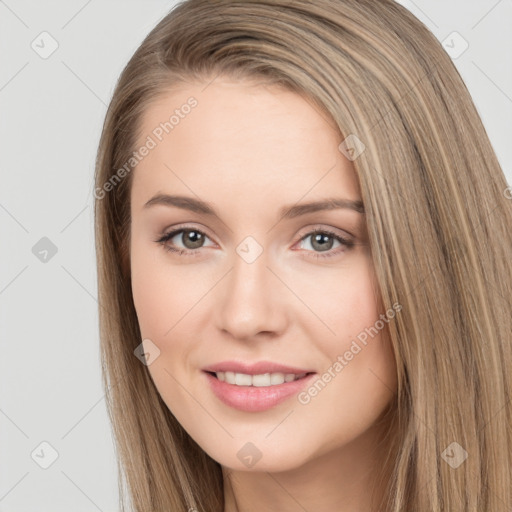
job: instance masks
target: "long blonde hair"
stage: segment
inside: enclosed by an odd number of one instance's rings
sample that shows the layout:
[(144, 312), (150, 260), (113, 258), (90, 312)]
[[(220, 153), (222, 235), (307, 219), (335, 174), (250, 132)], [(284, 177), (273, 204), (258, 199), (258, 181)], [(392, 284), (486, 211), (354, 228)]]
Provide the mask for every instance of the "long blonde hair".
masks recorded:
[[(129, 242), (131, 172), (114, 183), (112, 179), (134, 151), (142, 115), (150, 101), (174, 84), (189, 80), (209, 81), (220, 75), (257, 79), (267, 84), (279, 84), (312, 100), (344, 137), (355, 135), (367, 148), (353, 162), (360, 183), (373, 262), (385, 309), (399, 300), (403, 310), (388, 326), (398, 368), (396, 426), (389, 436), (391, 472), (387, 476), (388, 493), (380, 511), (510, 512), (512, 505), (512, 374), (512, 202), (509, 188), (473, 102), (455, 66), (433, 34), (406, 9), (390, 0), (188, 0), (175, 7), (149, 34), (128, 63), (118, 81), (105, 120), (97, 157), (95, 220), (103, 381), (118, 454), (121, 505), (128, 498), (135, 511), (222, 512), (224, 503), (221, 467), (192, 440), (163, 403), (145, 367), (133, 353), (141, 340), (130, 284)], [(457, 467), (449, 461), (455, 454), (460, 459)]]

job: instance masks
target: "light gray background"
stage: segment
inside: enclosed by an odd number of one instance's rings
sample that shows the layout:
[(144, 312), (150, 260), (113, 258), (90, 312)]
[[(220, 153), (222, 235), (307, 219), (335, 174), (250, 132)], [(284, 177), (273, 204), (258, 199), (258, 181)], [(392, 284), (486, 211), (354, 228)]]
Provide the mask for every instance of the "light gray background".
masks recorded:
[[(118, 75), (141, 40), (175, 3), (161, 0), (66, 0), (54, 1), (0, 0), (0, 60), (1, 156), (0, 221), (2, 232), (2, 262), (0, 266), (0, 320), (2, 328), (0, 367), (0, 512), (47, 512), (117, 511), (117, 477), (113, 444), (101, 386), (100, 371), (93, 228), (93, 174), (95, 155), (103, 119)], [(469, 88), (509, 183), (512, 179), (512, 0), (442, 0), (400, 1), (431, 29), (440, 41), (446, 41), (458, 54), (462, 40), (449, 35), (456, 30), (470, 46), (453, 60)], [(55, 255), (48, 254), (44, 263), (32, 252), (35, 245), (45, 236), (58, 248)], [(45, 59), (38, 52), (51, 50), (52, 38), (59, 44), (55, 52)], [(46, 470), (39, 465), (52, 463), (52, 448), (40, 443), (47, 442), (59, 456)], [(39, 35), (45, 30), (51, 37)]]

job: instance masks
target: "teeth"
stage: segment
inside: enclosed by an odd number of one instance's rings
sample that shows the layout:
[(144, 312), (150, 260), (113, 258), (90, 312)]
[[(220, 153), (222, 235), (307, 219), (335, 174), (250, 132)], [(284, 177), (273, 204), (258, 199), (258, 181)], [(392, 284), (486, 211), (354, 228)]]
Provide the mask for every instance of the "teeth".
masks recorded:
[(238, 373), (235, 373), (235, 384), (239, 386), (248, 386), (252, 385), (252, 378), (250, 375)]
[(268, 373), (256, 375), (251, 375), (227, 371), (225, 372), (216, 372), (217, 378), (221, 381), (240, 386), (250, 386), (261, 387), (281, 384), (285, 382), (290, 382), (304, 377), (306, 373), (298, 374), (300, 375), (279, 373)]

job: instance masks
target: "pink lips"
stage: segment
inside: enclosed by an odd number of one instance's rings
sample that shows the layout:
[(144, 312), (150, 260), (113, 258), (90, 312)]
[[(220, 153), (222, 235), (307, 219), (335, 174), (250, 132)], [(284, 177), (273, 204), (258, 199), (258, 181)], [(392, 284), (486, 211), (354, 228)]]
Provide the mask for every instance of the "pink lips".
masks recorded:
[[(209, 366), (203, 369), (206, 378), (213, 392), (221, 402), (229, 406), (245, 412), (259, 412), (267, 410), (283, 402), (297, 393), (310, 382), (315, 373), (311, 370), (287, 366), (265, 361), (249, 364), (232, 361), (227, 361)], [(253, 375), (269, 373), (279, 373), (300, 375), (306, 372), (307, 375), (297, 380), (276, 385), (259, 387), (234, 385), (217, 379), (215, 375), (207, 372), (221, 372), (228, 371)]]
[(275, 373), (294, 374), (298, 375), (304, 373), (313, 373), (315, 370), (297, 368), (267, 361), (262, 361), (255, 363), (245, 363), (234, 361), (225, 361), (203, 368), (204, 371), (212, 372), (229, 371), (237, 373), (242, 373), (251, 375), (255, 375), (269, 373)]

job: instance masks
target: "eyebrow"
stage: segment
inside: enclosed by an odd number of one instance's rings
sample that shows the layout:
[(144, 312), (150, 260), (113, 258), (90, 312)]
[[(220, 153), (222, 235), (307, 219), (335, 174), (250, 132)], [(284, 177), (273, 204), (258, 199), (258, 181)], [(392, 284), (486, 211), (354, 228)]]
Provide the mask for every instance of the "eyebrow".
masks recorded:
[[(364, 214), (364, 207), (362, 201), (337, 198), (328, 198), (323, 200), (286, 206), (280, 209), (280, 217), (284, 219), (291, 219), (303, 215), (319, 211), (337, 209), (348, 209)], [(214, 207), (210, 203), (191, 197), (175, 195), (161, 194), (157, 194), (144, 204), (144, 209), (156, 205), (172, 206), (191, 211), (196, 213), (220, 218)]]

